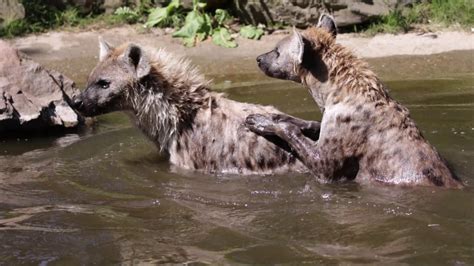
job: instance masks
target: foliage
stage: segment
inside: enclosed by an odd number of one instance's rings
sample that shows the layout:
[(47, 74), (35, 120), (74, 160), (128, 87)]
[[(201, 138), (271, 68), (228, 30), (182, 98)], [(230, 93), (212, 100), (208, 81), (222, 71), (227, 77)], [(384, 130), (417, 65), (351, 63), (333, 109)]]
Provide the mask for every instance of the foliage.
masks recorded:
[(463, 26), (474, 26), (474, 5), (472, 4), (472, 0), (431, 0), (431, 2), (424, 2), (413, 5), (410, 9), (401, 10), (397, 9), (392, 11), (388, 14), (379, 18), (371, 25), (369, 27), (367, 31), (369, 34), (373, 34), (381, 32), (388, 33), (406, 32), (411, 29), (417, 24), (438, 23), (445, 25), (451, 25), (455, 24)]
[(232, 18), (227, 11), (218, 8), (213, 16), (203, 11), (207, 4), (197, 1), (199, 0), (193, 0), (193, 9), (187, 14), (182, 27), (173, 33), (172, 37), (183, 38), (183, 44), (187, 46), (194, 46), (197, 42), (205, 40), (207, 37), (211, 36), (214, 43), (220, 46), (232, 48), (237, 46), (232, 37), (230, 32), (225, 23)]
[(237, 44), (233, 39), (230, 33), (227, 28), (221, 27), (223, 28), (217, 28), (217, 29), (213, 31), (212, 38), (213, 42), (218, 45), (224, 47), (229, 48), (233, 48), (237, 47)]
[(237, 44), (233, 39), (229, 30), (226, 26), (225, 23), (231, 19), (232, 19), (228, 12), (222, 9), (217, 9), (214, 16), (214, 20), (216, 23), (216, 27), (212, 32), (212, 39), (214, 43), (220, 46), (228, 48), (233, 48), (237, 47)]
[(205, 14), (195, 10), (193, 10), (187, 14), (183, 27), (172, 34), (173, 37), (183, 38), (183, 44), (187, 46), (194, 46), (197, 41), (201, 41), (207, 38), (208, 35), (211, 30), (210, 18), (208, 14)]
[(242, 37), (249, 39), (253, 39), (258, 40), (263, 36), (264, 32), (262, 28), (253, 26), (254, 25), (249, 25), (242, 27), (239, 32)]
[(383, 32), (384, 33), (391, 33), (406, 32), (409, 28), (410, 24), (407, 21), (405, 17), (400, 10), (393, 10), (388, 14), (380, 18), (378, 22), (369, 27), (368, 32), (372, 34)]
[(458, 23), (462, 25), (473, 26), (474, 24), (474, 5), (472, 0), (448, 0), (450, 1), (442, 0), (432, 0), (431, 2), (430, 9), (431, 15), (434, 20), (440, 23), (448, 24)]
[(19, 36), (24, 34), (30, 31), (30, 29), (29, 24), (28, 26), (25, 20), (18, 19), (20, 20), (16, 20), (12, 21), (4, 27), (0, 29), (0, 36), (4, 36), (8, 37)]
[(145, 27), (152, 27), (157, 26), (161, 27), (174, 26), (178, 26), (182, 17), (179, 12), (180, 8), (179, 0), (173, 0), (165, 7), (159, 7), (151, 9), (147, 22), (145, 23)]
[(43, 4), (41, 0), (23, 0), (22, 3), (25, 9), (26, 14), (29, 15), (25, 19), (13, 21), (1, 30), (1, 34), (8, 37), (21, 35), (32, 32), (40, 32), (51, 28), (57, 24), (57, 20), (59, 12), (56, 8), (48, 6)]
[(119, 21), (125, 22), (131, 24), (136, 23), (140, 17), (137, 11), (125, 6), (126, 7), (119, 7), (119, 8), (115, 10), (114, 14)]
[(56, 16), (56, 22), (54, 27), (62, 25), (67, 26), (76, 26), (80, 24), (82, 19), (79, 12), (76, 8), (68, 8), (63, 12), (57, 13)]

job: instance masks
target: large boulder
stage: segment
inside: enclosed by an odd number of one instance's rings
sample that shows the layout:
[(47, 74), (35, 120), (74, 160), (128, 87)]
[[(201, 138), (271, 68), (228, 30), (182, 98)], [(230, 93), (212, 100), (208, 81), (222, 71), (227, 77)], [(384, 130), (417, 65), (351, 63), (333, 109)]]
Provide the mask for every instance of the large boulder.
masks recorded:
[(334, 16), (339, 27), (344, 27), (362, 23), (375, 16), (385, 15), (391, 10), (402, 7), (415, 2), (417, 0), (270, 0), (266, 1), (254, 0), (234, 0), (234, 8), (240, 18), (246, 22), (255, 24), (260, 23), (271, 25), (277, 23), (284, 23), (301, 27), (305, 27), (316, 24), (321, 13), (330, 11)]
[(17, 0), (0, 0), (0, 27), (4, 26), (10, 23), (11, 21), (19, 19), (23, 19), (25, 16), (25, 10), (22, 4)]
[(46, 129), (62, 129), (73, 128), (79, 125), (84, 119), (72, 109), (68, 103), (69, 99), (80, 93), (73, 81), (56, 71), (46, 69), (3, 41), (0, 41), (0, 83), (0, 134), (6, 134), (10, 132), (30, 132), (38, 133)]

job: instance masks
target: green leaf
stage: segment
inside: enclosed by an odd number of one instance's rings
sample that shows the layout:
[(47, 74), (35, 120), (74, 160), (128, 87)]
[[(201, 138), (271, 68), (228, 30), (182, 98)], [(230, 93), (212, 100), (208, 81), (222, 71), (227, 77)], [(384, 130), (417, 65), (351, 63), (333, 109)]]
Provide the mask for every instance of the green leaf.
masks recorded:
[(184, 46), (189, 47), (193, 47), (195, 44), (195, 38), (193, 37), (189, 38), (184, 38), (182, 39), (183, 43)]
[(179, 8), (180, 4), (180, 1), (178, 0), (173, 0), (168, 4), (167, 9), (169, 9), (169, 11), (174, 10), (178, 8)]
[(180, 3), (179, 4), (179, 0), (173, 0), (165, 7), (159, 7), (152, 9), (145, 24), (145, 27), (164, 26), (169, 22), (172, 21), (171, 17), (176, 11), (179, 7)]
[(184, 26), (176, 32), (172, 34), (173, 37), (184, 38), (183, 42), (188, 46), (193, 46), (196, 41), (201, 41), (207, 38), (211, 31), (212, 31), (211, 26), (210, 18), (207, 14), (203, 14), (197, 11), (190, 11), (186, 17)]
[(219, 26), (223, 25), (225, 21), (229, 20), (231, 17), (227, 11), (222, 9), (216, 9), (214, 18), (215, 18)]
[(247, 25), (247, 26), (242, 27), (239, 32), (241, 36), (245, 38), (258, 40), (262, 37), (264, 33), (263, 29), (255, 27), (256, 26), (251, 25)]
[(158, 7), (153, 9), (152, 10), (148, 17), (146, 24), (145, 22), (145, 27), (154, 27), (154, 26), (162, 24), (167, 18), (168, 17), (168, 13), (166, 8), (162, 8)]
[(192, 12), (189, 12), (185, 19), (185, 22), (182, 28), (172, 34), (173, 37), (188, 38), (192, 37), (194, 38), (204, 22), (204, 19), (202, 15), (195, 11), (190, 11)]
[[(130, 23), (134, 23), (139, 17), (138, 13), (134, 10), (133, 10), (128, 7), (120, 7), (115, 10), (114, 14), (119, 20)], [(66, 15), (71, 16), (71, 15), (74, 16), (74, 14), (69, 14), (65, 12), (63, 14), (63, 18), (66, 18)], [(77, 13), (76, 16), (77, 18)]]
[(228, 48), (233, 48), (237, 47), (237, 45), (233, 40), (229, 32), (226, 28), (217, 28), (214, 32), (212, 36), (212, 39), (214, 43), (220, 46)]

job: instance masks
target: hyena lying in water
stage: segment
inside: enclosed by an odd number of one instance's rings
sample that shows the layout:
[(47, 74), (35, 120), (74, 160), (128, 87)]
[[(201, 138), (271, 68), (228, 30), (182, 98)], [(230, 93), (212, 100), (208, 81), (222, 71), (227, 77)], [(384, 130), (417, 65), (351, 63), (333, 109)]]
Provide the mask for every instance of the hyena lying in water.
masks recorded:
[(312, 27), (301, 33), (295, 32), (279, 42), (274, 50), (257, 57), (259, 67), (269, 76), (299, 82), (306, 86), (323, 113), (319, 140), (316, 142), (303, 136), (299, 128), (280, 120), (279, 115), (258, 114), (249, 116), (245, 124), (253, 131), (262, 135), (275, 135), (285, 140), (314, 175), (323, 180), (340, 180), (344, 179), (373, 180), (394, 184), (414, 184), (453, 187), (462, 187), (462, 183), (454, 176), (436, 150), (426, 141), (410, 116), (408, 110), (389, 96), (385, 87), (367, 65), (342, 46), (335, 42), (337, 31), (335, 23), (331, 17), (323, 15), (316, 27)]
[[(182, 168), (217, 173), (264, 174), (292, 171), (307, 172), (307, 168), (292, 154), (286, 143), (274, 137), (264, 138), (250, 131), (244, 125), (245, 118), (252, 113), (267, 114), (274, 113), (283, 114), (271, 106), (265, 106), (236, 102), (210, 90), (209, 83), (188, 61), (170, 54), (163, 50), (150, 51), (133, 44), (125, 44), (115, 49), (104, 41), (100, 40), (100, 61), (88, 78), (87, 88), (73, 103), (80, 113), (90, 116), (121, 110), (128, 111), (136, 122), (138, 128), (164, 152), (168, 154), (171, 163)], [(300, 120), (286, 115), (287, 120), (315, 140), (319, 133), (319, 123)]]

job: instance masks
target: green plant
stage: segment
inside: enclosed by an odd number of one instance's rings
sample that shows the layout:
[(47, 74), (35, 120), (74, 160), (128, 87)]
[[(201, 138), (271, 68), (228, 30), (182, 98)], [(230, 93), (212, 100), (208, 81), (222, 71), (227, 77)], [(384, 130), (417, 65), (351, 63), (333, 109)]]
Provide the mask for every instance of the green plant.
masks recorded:
[(197, 0), (193, 0), (193, 10), (187, 14), (185, 19), (184, 24), (180, 29), (173, 33), (173, 37), (183, 38), (183, 44), (187, 46), (194, 46), (197, 41), (201, 41), (207, 38), (208, 35), (211, 31), (211, 22), (209, 15), (203, 12), (202, 10), (206, 5), (205, 3), (201, 3)]
[(264, 32), (262, 28), (253, 26), (254, 25), (248, 25), (243, 27), (242, 27), (239, 32), (241, 36), (245, 38), (258, 40), (263, 36)]
[(114, 14), (119, 21), (124, 22), (131, 24), (136, 23), (140, 17), (137, 11), (133, 10), (129, 7), (125, 7), (127, 6), (123, 7), (120, 7), (115, 10)]
[(58, 25), (75, 26), (79, 24), (81, 19), (78, 10), (75, 8), (68, 8), (63, 12), (59, 13), (59, 11), (56, 15), (56, 23), (54, 24)]
[(381, 17), (379, 21), (369, 27), (368, 32), (373, 34), (381, 32), (386, 33), (392, 33), (405, 32), (409, 29), (410, 25), (407, 21), (405, 17), (400, 10), (396, 9), (391, 11), (385, 16)]
[(422, 2), (404, 10), (393, 10), (388, 14), (381, 17), (368, 27), (367, 33), (372, 34), (381, 32), (392, 33), (405, 32), (412, 28), (415, 24), (422, 23), (440, 23), (446, 25), (451, 25), (455, 24), (463, 26), (468, 26), (472, 27), (474, 23), (474, 6), (471, 0), (432, 0), (429, 2)]
[(474, 23), (474, 5), (472, 0), (432, 0), (430, 6), (430, 11), (432, 19), (437, 22), (449, 25), (449, 24), (458, 23), (461, 25), (472, 26)]
[(180, 4), (179, 0), (173, 0), (165, 7), (159, 7), (151, 9), (147, 22), (145, 23), (145, 27), (152, 27), (157, 26), (161, 27), (172, 26), (177, 26), (182, 18), (178, 11), (180, 8)]
[(14, 20), (2, 28), (0, 30), (0, 36), (4, 36), (10, 38), (15, 36), (19, 36), (29, 32), (30, 28), (29, 27), (26, 23), (25, 20)]
[(216, 27), (213, 31), (211, 27), (212, 33), (212, 39), (214, 43), (220, 46), (226, 47), (229, 48), (233, 48), (237, 47), (237, 44), (233, 39), (228, 28), (226, 27), (225, 22), (231, 19), (231, 17), (228, 12), (222, 9), (217, 9), (215, 13), (214, 19), (216, 23)]
[(198, 0), (193, 0), (193, 10), (187, 14), (183, 25), (180, 29), (173, 33), (172, 37), (182, 38), (184, 46), (194, 46), (197, 42), (205, 40), (207, 37), (211, 36), (214, 43), (220, 46), (232, 48), (237, 46), (231, 35), (229, 30), (225, 24), (231, 17), (226, 10), (217, 9), (212, 17), (203, 11), (206, 5)]

